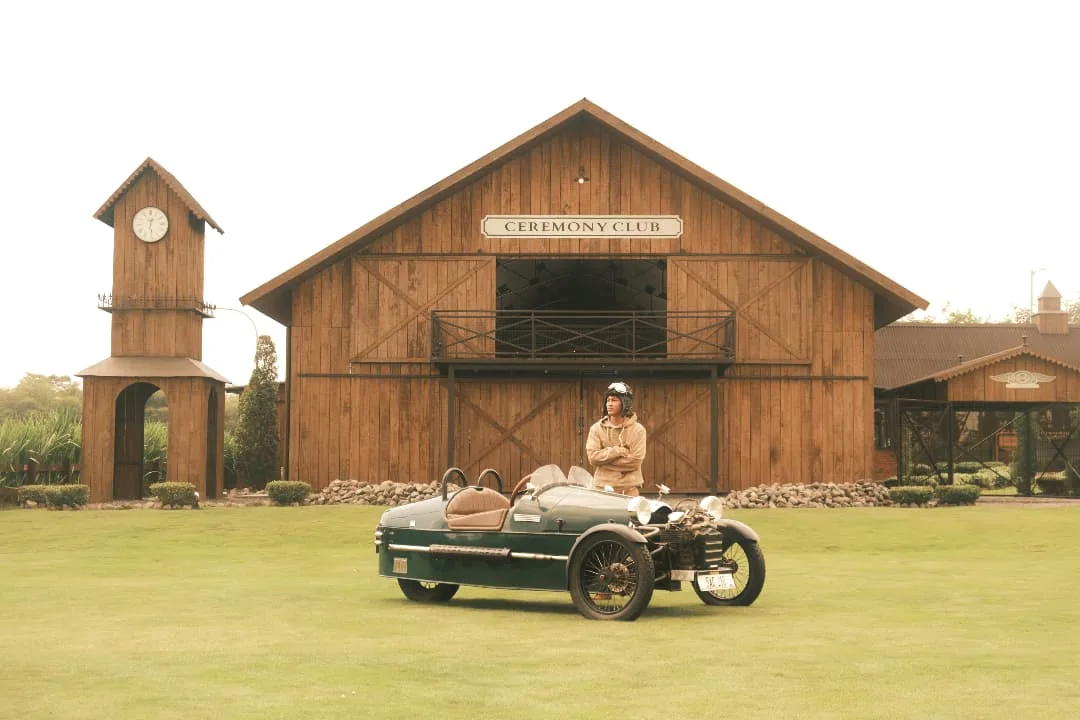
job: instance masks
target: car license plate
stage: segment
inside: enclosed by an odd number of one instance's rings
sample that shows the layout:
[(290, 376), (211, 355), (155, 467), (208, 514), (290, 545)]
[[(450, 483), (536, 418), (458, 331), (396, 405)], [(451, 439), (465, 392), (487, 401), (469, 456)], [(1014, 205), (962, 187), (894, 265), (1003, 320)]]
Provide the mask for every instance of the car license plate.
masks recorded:
[(708, 592), (720, 590), (734, 590), (736, 586), (734, 580), (730, 574), (699, 574), (697, 577), (697, 583), (700, 590)]

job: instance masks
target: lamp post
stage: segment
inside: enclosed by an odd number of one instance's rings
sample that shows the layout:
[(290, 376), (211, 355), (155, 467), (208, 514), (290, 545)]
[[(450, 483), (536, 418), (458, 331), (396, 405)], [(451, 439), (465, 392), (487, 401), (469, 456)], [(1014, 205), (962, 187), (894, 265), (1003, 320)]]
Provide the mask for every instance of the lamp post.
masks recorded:
[(257, 359), (258, 343), (259, 333), (256, 325), (252, 317), (244, 311), (239, 309), (226, 307), (216, 306), (214, 310), (225, 310), (238, 313), (247, 318), (251, 325), (255, 333), (256, 342), (255, 347), (255, 356)]
[(1034, 314), (1034, 297), (1033, 284), (1034, 278), (1037, 273), (1046, 271), (1048, 268), (1042, 268), (1036, 269), (1029, 270), (1029, 312), (1032, 317)]

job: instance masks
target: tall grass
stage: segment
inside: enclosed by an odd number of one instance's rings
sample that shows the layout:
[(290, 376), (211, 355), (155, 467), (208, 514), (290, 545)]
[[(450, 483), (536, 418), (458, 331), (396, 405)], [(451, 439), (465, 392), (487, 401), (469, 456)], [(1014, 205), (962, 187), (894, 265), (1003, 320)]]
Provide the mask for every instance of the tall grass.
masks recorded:
[[(0, 422), (0, 486), (18, 486), (28, 482), (33, 471), (25, 469), (29, 466), (64, 468), (38, 472), (33, 482), (43, 484), (77, 481), (77, 473), (68, 469), (81, 463), (82, 417), (77, 409), (66, 408), (53, 412)], [(144, 466), (146, 470), (145, 484), (165, 480), (168, 457), (168, 430), (167, 423), (152, 421), (144, 424)], [(235, 473), (235, 443), (231, 433), (227, 433), (225, 439), (226, 471)]]
[[(32, 415), (26, 418), (0, 422), (0, 484), (21, 484), (30, 474), (22, 468), (29, 465), (67, 467), (79, 463), (81, 455), (81, 420), (77, 409), (65, 408), (46, 414)], [(68, 471), (50, 471), (38, 480), (43, 482), (64, 481), (67, 477)]]

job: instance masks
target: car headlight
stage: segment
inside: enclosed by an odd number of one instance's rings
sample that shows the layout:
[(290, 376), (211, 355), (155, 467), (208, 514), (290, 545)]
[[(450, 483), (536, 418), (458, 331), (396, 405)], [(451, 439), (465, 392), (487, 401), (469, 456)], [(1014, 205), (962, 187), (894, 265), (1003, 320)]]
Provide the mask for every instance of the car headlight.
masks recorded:
[(640, 524), (646, 524), (650, 521), (652, 514), (652, 508), (647, 498), (639, 496), (632, 498), (628, 504), (628, 511), (632, 517), (637, 519)]
[(707, 496), (700, 501), (699, 505), (700, 509), (714, 519), (718, 520), (723, 518), (723, 502), (719, 497), (713, 496)]

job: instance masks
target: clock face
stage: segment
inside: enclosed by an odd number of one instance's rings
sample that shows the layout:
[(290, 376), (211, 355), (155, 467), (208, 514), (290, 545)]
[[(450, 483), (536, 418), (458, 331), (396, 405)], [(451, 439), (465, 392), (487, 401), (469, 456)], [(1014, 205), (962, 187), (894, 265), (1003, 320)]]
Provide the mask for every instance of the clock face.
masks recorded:
[(141, 240), (148, 243), (153, 243), (163, 239), (168, 229), (168, 219), (165, 213), (157, 207), (149, 206), (138, 211), (133, 218), (133, 230), (136, 236)]

